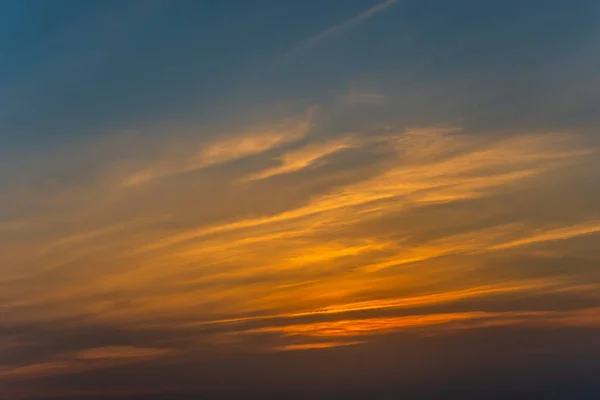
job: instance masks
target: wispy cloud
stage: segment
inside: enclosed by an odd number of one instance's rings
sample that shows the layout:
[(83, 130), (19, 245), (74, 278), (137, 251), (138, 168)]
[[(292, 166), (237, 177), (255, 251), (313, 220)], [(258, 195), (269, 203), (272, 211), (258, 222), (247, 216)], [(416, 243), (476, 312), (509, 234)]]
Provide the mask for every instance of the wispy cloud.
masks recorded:
[(600, 319), (597, 306), (573, 311), (514, 311), (492, 312), (478, 311), (422, 314), (407, 316), (343, 319), (334, 319), (322, 322), (294, 323), (293, 319), (284, 325), (275, 325), (239, 331), (240, 335), (248, 335), (275, 334), (292, 344), (275, 347), (275, 350), (305, 350), (318, 349), (364, 343), (367, 338), (371, 339), (378, 335), (401, 331), (418, 331), (428, 334), (441, 334), (455, 332), (461, 330), (502, 326), (535, 326), (539, 327), (566, 326), (588, 327), (592, 328), (600, 326)]
[(107, 346), (103, 347), (82, 350), (76, 353), (74, 357), (81, 360), (123, 360), (130, 359), (128, 360), (155, 358), (161, 356), (172, 353), (172, 350), (168, 349), (147, 348), (130, 346)]
[[(565, 163), (575, 162), (577, 158), (591, 154), (594, 150), (569, 148), (568, 138), (551, 135), (518, 137), (486, 144), (479, 143), (473, 136), (449, 135), (445, 132), (435, 133), (428, 132), (423, 135), (411, 132), (407, 135), (402, 133), (388, 138), (388, 149), (396, 149), (396, 157), (378, 174), (369, 179), (343, 187), (313, 198), (308, 204), (274, 215), (237, 221), (183, 232), (147, 245), (136, 251), (149, 251), (216, 234), (278, 224), (309, 217), (319, 218), (329, 213), (349, 211), (348, 218), (335, 218), (344, 223), (373, 214), (430, 204), (452, 202), (485, 196), (497, 188), (540, 175)], [(317, 151), (311, 150), (304, 154), (292, 153), (283, 169), (276, 169), (261, 173), (270, 176), (310, 163), (316, 154), (338, 149), (338, 145)]]
[[(3, 323), (53, 326), (56, 321), (87, 319), (66, 327), (63, 332), (75, 332), (86, 321), (131, 331), (167, 330), (173, 334), (173, 345), (145, 334), (133, 346), (117, 346), (94, 339), (57, 350), (54, 357), (6, 366), (0, 374), (14, 380), (73, 373), (168, 356), (177, 358), (190, 341), (258, 347), (262, 349), (297, 350), (343, 346), (381, 333), (420, 329), (440, 331), (477, 326), (519, 323), (531, 316), (526, 306), (501, 315), (492, 310), (453, 309), (458, 304), (484, 304), (487, 299), (512, 299), (531, 293), (558, 296), (559, 289), (576, 289), (564, 278), (548, 274), (513, 280), (493, 278), (484, 266), (491, 256), (600, 232), (597, 219), (580, 213), (557, 221), (530, 217), (527, 209), (517, 209), (510, 221), (488, 214), (489, 206), (509, 192), (522, 201), (528, 200), (529, 186), (551, 181), (548, 172), (565, 171), (591, 158), (596, 149), (579, 145), (573, 134), (517, 134), (507, 137), (470, 134), (455, 128), (386, 129), (318, 137), (309, 120), (300, 118), (201, 143), (187, 152), (161, 153), (153, 160), (118, 170), (121, 184), (137, 172), (149, 172), (145, 178), (107, 194), (90, 182), (87, 191), (104, 196), (79, 197), (65, 189), (51, 202), (40, 201), (34, 215), (52, 215), (54, 223), (18, 225), (8, 221), (0, 260), (4, 272), (8, 265), (23, 266), (1, 276)], [(178, 174), (200, 167), (197, 180), (182, 180)], [(268, 344), (252, 344), (245, 332), (261, 336)], [(586, 295), (598, 288), (592, 285), (577, 290)], [(332, 156), (349, 149), (353, 158)], [(565, 315), (557, 323), (575, 323)], [(238, 169), (233, 160), (249, 161)], [(471, 203), (468, 213), (459, 211)]]
[(527, 246), (571, 239), (600, 232), (600, 221), (586, 221), (576, 225), (565, 227), (553, 227), (544, 229), (528, 227), (522, 224), (506, 224), (432, 240), (412, 247), (408, 250), (402, 252), (389, 260), (367, 266), (367, 270), (373, 272), (383, 269), (428, 260), (439, 257), (455, 254), (469, 254), (502, 251)]
[(600, 232), (600, 221), (594, 220), (571, 226), (546, 229), (547, 230), (537, 230), (529, 235), (503, 243), (492, 246), (490, 250), (501, 250), (524, 246), (532, 245), (546, 242), (550, 242), (566, 240)]
[(65, 361), (57, 361), (55, 362), (45, 362), (21, 366), (15, 367), (7, 367), (0, 369), (0, 378), (24, 379), (65, 374), (82, 370), (72, 363)]
[(197, 144), (189, 143), (183, 148), (173, 154), (166, 154), (153, 162), (130, 174), (124, 178), (123, 182), (126, 186), (137, 185), (168, 176), (192, 171), (256, 155), (291, 142), (298, 141), (307, 135), (311, 126), (310, 115), (304, 119), (293, 121), (286, 121), (270, 126), (263, 126), (255, 128), (248, 132), (221, 139), (216, 140), (207, 144), (201, 144), (199, 149), (190, 152)]
[(107, 346), (98, 348), (84, 349), (74, 354), (60, 355), (56, 355), (55, 360), (23, 365), (0, 368), (0, 378), (9, 379), (26, 380), (35, 378), (68, 374), (119, 365), (140, 362), (160, 357), (165, 355), (175, 353), (170, 349), (145, 348), (130, 346)]
[(336, 347), (340, 347), (360, 344), (365, 342), (357, 341), (332, 341), (330, 342), (321, 342), (313, 343), (297, 344), (293, 344), (277, 347), (276, 346), (275, 350), (284, 351), (312, 350), (317, 349), (324, 349)]
[(333, 140), (322, 144), (310, 145), (298, 150), (291, 151), (279, 157), (278, 160), (281, 165), (251, 175), (244, 180), (250, 181), (264, 179), (287, 173), (296, 172), (315, 164), (317, 161), (321, 160), (327, 156), (342, 150), (357, 146), (357, 142), (350, 137)]
[(555, 282), (529, 280), (520, 282), (505, 282), (499, 284), (426, 294), (418, 296), (407, 296), (399, 298), (388, 298), (333, 305), (303, 312), (276, 314), (196, 322), (192, 322), (184, 326), (198, 326), (243, 323), (257, 321), (266, 321), (267, 326), (270, 321), (285, 319), (290, 321), (307, 317), (330, 316), (332, 320), (344, 319), (343, 315), (365, 311), (400, 310), (455, 303), (461, 301), (517, 293), (525, 293), (556, 288)]
[(400, 1), (398, 0), (386, 0), (345, 21), (332, 26), (318, 33), (295, 46), (282, 57), (280, 61), (285, 62), (290, 60), (320, 43), (343, 33), (348, 30), (357, 26), (385, 10)]
[(430, 325), (446, 324), (458, 321), (486, 318), (494, 315), (482, 312), (468, 312), (466, 313), (455, 313), (423, 315), (404, 317), (378, 318), (360, 319), (340, 320), (303, 324), (291, 324), (280, 327), (273, 327), (261, 328), (247, 331), (246, 333), (266, 333), (273, 332), (280, 333), (286, 336), (331, 337), (358, 337), (375, 333), (380, 334), (395, 330), (411, 328), (420, 328)]
[[(137, 7), (122, 1), (80, 12), (74, 24), (56, 8), (43, 44), (30, 35), (28, 25), (14, 20), (17, 36), (29, 36), (11, 46), (10, 85), (1, 96), (0, 171), (0, 393), (17, 398), (185, 397), (232, 385), (239, 389), (343, 387), (351, 391), (365, 387), (444, 382), (483, 371), (533, 370), (552, 358), (597, 368), (582, 357), (597, 357), (600, 326), (600, 149), (595, 108), (600, 80), (590, 57), (598, 41), (584, 22), (579, 33), (567, 26), (587, 10), (546, 10), (542, 19), (532, 6), (517, 13), (491, 13), (488, 6), (466, 10), (479, 23), (458, 30), (466, 12), (453, 4), (399, 0), (303, 1), (272, 7), (214, 7), (199, 20), (202, 2), (147, 1), (155, 14), (139, 20)], [(96, 37), (116, 20), (119, 30), (133, 28), (121, 49), (106, 41), (97, 55)], [(505, 26), (536, 32), (514, 46), (506, 46)], [(495, 59), (508, 60), (510, 68), (500, 68)], [(155, 38), (170, 48), (153, 49)], [(548, 43), (560, 42), (548, 58)], [(536, 337), (532, 348), (518, 345)], [(428, 360), (445, 359), (432, 368)]]

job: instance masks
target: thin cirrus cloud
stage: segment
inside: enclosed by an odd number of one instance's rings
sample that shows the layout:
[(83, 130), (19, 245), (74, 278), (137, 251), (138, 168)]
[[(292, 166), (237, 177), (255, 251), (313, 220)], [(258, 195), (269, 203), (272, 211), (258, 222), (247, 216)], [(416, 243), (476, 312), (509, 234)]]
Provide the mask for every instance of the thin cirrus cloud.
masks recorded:
[(281, 165), (251, 175), (244, 179), (246, 181), (260, 180), (270, 178), (278, 175), (296, 172), (311, 166), (326, 157), (339, 151), (357, 146), (354, 140), (350, 137), (344, 137), (321, 144), (313, 144), (298, 150), (294, 150), (284, 154), (277, 159)]
[(140, 362), (158, 358), (174, 352), (169, 349), (141, 348), (130, 346), (107, 346), (99, 348), (84, 349), (72, 355), (57, 355), (55, 360), (19, 366), (0, 368), (0, 378), (4, 378), (20, 380), (28, 380), (48, 376), (50, 377), (110, 367), (112, 366)]
[[(570, 143), (570, 137), (558, 135), (528, 135), (505, 139), (478, 139), (451, 129), (436, 128), (386, 134), (377, 140), (345, 142), (346, 138), (338, 139), (344, 148), (349, 143), (358, 150), (379, 152), (381, 148), (367, 149), (360, 146), (373, 141), (384, 144), (384, 160), (369, 175), (308, 196), (305, 203), (270, 215), (216, 224), (196, 222), (202, 227), (165, 236), (159, 229), (155, 236), (147, 231), (153, 224), (102, 229), (66, 238), (75, 248), (62, 247), (62, 257), (53, 261), (55, 273), (70, 275), (69, 263), (103, 248), (114, 248), (112, 256), (102, 255), (96, 262), (111, 266), (76, 272), (81, 284), (61, 283), (61, 291), (39, 290), (26, 299), (14, 297), (14, 316), (25, 304), (29, 310), (44, 309), (46, 304), (64, 304), (50, 313), (78, 313), (88, 309), (109, 320), (135, 317), (144, 319), (176, 313), (185, 320), (190, 309), (214, 302), (221, 304), (212, 317), (244, 318), (242, 314), (266, 311), (274, 307), (292, 314), (306, 308), (317, 311), (354, 298), (369, 286), (399, 290), (407, 284), (403, 276), (382, 278), (378, 273), (387, 270), (403, 272), (405, 266), (458, 255), (482, 257), (486, 254), (593, 234), (598, 230), (595, 221), (585, 221), (561, 227), (528, 223), (500, 223), (487, 227), (471, 228), (461, 233), (447, 233), (416, 239), (417, 226), (379, 226), (377, 236), (365, 227), (384, 218), (409, 216), (423, 208), (470, 201), (484, 201), (511, 187), (544, 178), (548, 172), (572, 165), (593, 153), (594, 149), (582, 149)], [(105, 290), (120, 294), (129, 307), (113, 307), (111, 302), (97, 301)], [(411, 278), (412, 286), (425, 282), (426, 278), (415, 272)], [(335, 283), (336, 289), (323, 299), (316, 295)], [(305, 149), (282, 151), (282, 160), (288, 154), (302, 154)], [(527, 281), (517, 285), (523, 291), (533, 290)], [(185, 216), (171, 210), (167, 220)], [(260, 293), (278, 287), (267, 296), (253, 297)], [(276, 183), (278, 190), (285, 190), (283, 183)], [(293, 300), (294, 294), (301, 295), (302, 301)], [(308, 155), (320, 154), (312, 148)], [(329, 174), (335, 172), (329, 169), (320, 173)], [(448, 287), (443, 292), (461, 289)], [(232, 190), (240, 189), (232, 181)], [(202, 287), (203, 296), (196, 295)], [(139, 300), (129, 301), (132, 295)]]
[[(399, 298), (389, 298), (348, 303), (335, 304), (325, 307), (303, 312), (288, 313), (256, 316), (217, 320), (203, 321), (187, 323), (183, 326), (192, 326), (221, 325), (247, 323), (251, 323), (255, 321), (265, 321), (266, 328), (260, 328), (260, 332), (285, 329), (286, 326), (295, 325), (291, 322), (276, 329), (268, 322), (281, 320), (292, 321), (310, 317), (317, 317), (330, 316), (332, 321), (345, 320), (335, 315), (349, 315), (366, 311), (407, 310), (459, 302), (514, 293), (524, 293), (532, 291), (551, 290), (557, 283), (533, 280), (520, 282), (508, 282), (464, 289), (460, 289)], [(418, 326), (421, 324), (412, 324)]]
[[(470, 312), (435, 314), (412, 316), (360, 319), (341, 320), (303, 324), (292, 324), (280, 327), (270, 327), (248, 330), (243, 334), (272, 333), (278, 333), (286, 337), (297, 337), (329, 339), (344, 338), (357, 338), (388, 333), (393, 331), (417, 329), (426, 330), (431, 327), (436, 328), (444, 327), (448, 329), (463, 329), (467, 327), (485, 326), (541, 324), (554, 324), (561, 321), (566, 321), (575, 326), (598, 326), (600, 319), (597, 315), (593, 317), (594, 313), (598, 311), (596, 307), (574, 313), (556, 312), (503, 312), (499, 313), (483, 312)], [(351, 344), (358, 344), (355, 342), (324, 342), (338, 345)], [(312, 344), (308, 343), (305, 348), (310, 348), (321, 343)], [(297, 348), (303, 345), (292, 346)]]
[[(397, 158), (389, 163), (382, 172), (368, 179), (313, 198), (308, 204), (275, 215), (207, 227), (178, 234), (150, 244), (140, 251), (157, 249), (219, 233), (246, 229), (324, 215), (356, 207), (365, 207), (364, 213), (374, 213), (426, 204), (441, 203), (485, 196), (487, 191), (538, 175), (574, 161), (580, 157), (593, 154), (593, 149), (572, 149), (560, 147), (568, 144), (568, 137), (552, 135), (519, 137), (481, 145), (473, 138), (466, 136), (449, 136), (444, 132), (427, 130), (422, 133), (410, 131), (408, 135), (400, 134), (389, 139), (389, 146), (396, 149)], [(282, 170), (268, 170), (268, 175)], [(447, 154), (461, 149), (462, 153)], [(361, 215), (353, 212), (354, 219)], [(337, 218), (338, 222), (346, 220)]]
[(401, 265), (424, 261), (434, 258), (457, 254), (465, 254), (483, 252), (494, 252), (549, 242), (567, 240), (600, 232), (600, 223), (596, 221), (586, 221), (576, 225), (564, 227), (547, 227), (543, 230), (526, 226), (522, 224), (513, 224), (501, 225), (461, 234), (449, 236), (420, 244), (400, 253), (397, 257), (393, 257), (391, 260), (373, 264), (368, 266), (367, 270), (372, 272)]
[[(569, 249), (572, 243), (600, 232), (597, 218), (571, 210), (571, 218), (558, 220), (530, 218), (527, 207), (540, 201), (528, 188), (548, 186), (553, 179), (594, 161), (597, 148), (580, 144), (579, 137), (570, 133), (515, 133), (507, 136), (477, 135), (449, 126), (365, 130), (321, 139), (314, 136), (315, 120), (292, 118), (266, 125), (277, 129), (248, 129), (245, 133), (199, 145), (198, 162), (167, 152), (146, 165), (147, 178), (121, 189), (114, 201), (76, 196), (69, 187), (52, 202), (36, 211), (41, 217), (50, 211), (65, 222), (61, 225), (29, 224), (21, 228), (37, 235), (12, 236), (11, 252), (2, 254), (3, 259), (28, 267), (2, 277), (4, 323), (12, 326), (68, 324), (61, 329), (65, 339), (39, 334), (37, 342), (58, 345), (55, 355), (20, 357), (2, 368), (0, 378), (7, 381), (35, 380), (170, 360), (176, 363), (188, 349), (245, 350), (292, 353), (368, 345), (382, 335), (403, 332), (434, 334), (501, 326), (568, 326), (597, 327), (593, 304), (598, 285), (584, 280), (586, 272), (573, 269), (573, 274), (503, 275), (490, 271), (489, 264), (498, 256), (519, 261), (520, 254), (553, 256), (547, 246)], [(89, 324), (112, 327), (140, 340), (99, 346), (96, 337), (81, 335)], [(490, 216), (485, 210), (508, 193), (524, 202), (512, 218)], [(192, 171), (205, 185), (219, 179), (220, 195), (204, 190), (191, 191), (180, 175)], [(189, 203), (172, 203), (154, 200), (165, 187), (191, 197)], [(547, 311), (548, 305), (562, 300), (582, 305), (569, 310)], [(536, 295), (544, 303), (536, 309), (514, 300)], [(350, 170), (339, 153), (351, 150), (358, 161)], [(290, 196), (290, 185), (310, 170), (310, 178)], [(7, 347), (17, 354), (36, 351), (15, 341)], [(246, 213), (243, 205), (250, 200), (261, 204), (261, 212)], [(95, 194), (103, 183), (91, 180), (84, 190)], [(227, 198), (228, 203), (218, 219), (212, 214)], [(67, 336), (83, 337), (75, 347)], [(243, 160), (248, 166), (231, 168), (235, 162)], [(168, 349), (160, 338), (169, 335)], [(174, 141), (174, 148), (190, 142)], [(82, 314), (88, 316), (86, 322), (77, 322)], [(116, 171), (108, 161), (105, 170)], [(127, 175), (131, 169), (115, 169)]]
[(298, 344), (294, 345), (294, 344), (287, 345), (276, 348), (275, 350), (284, 351), (299, 351), (304, 350), (323, 349), (335, 347), (348, 346), (364, 343), (359, 341), (332, 341), (330, 342), (322, 342), (314, 343)]
[[(0, 385), (4, 394), (21, 398), (111, 398), (140, 395), (177, 397), (225, 388), (377, 388), (381, 384), (459, 383), (486, 371), (503, 383), (502, 370), (531, 381), (522, 371), (553, 370), (559, 375), (597, 369), (596, 336), (600, 328), (599, 167), (592, 50), (596, 44), (592, 7), (580, 3), (567, 9), (549, 1), (543, 12), (517, 2), (437, 2), (361, 0), (332, 5), (314, 1), (278, 2), (274, 6), (218, 4), (208, 9), (197, 2), (159, 2), (139, 20), (137, 7), (121, 2), (74, 9), (28, 7), (6, 28), (14, 43), (6, 49), (11, 60), (3, 103), (24, 105), (3, 111), (0, 212)], [(131, 21), (135, 22), (117, 47), (96, 46), (99, 32), (112, 32), (112, 21)], [(47, 65), (52, 67), (53, 82), (43, 82)], [(552, 360), (563, 369), (546, 368)]]
[(168, 176), (192, 171), (219, 164), (224, 163), (259, 154), (277, 147), (300, 140), (308, 134), (311, 122), (309, 118), (298, 121), (285, 121), (276, 125), (257, 128), (249, 132), (223, 139), (217, 139), (211, 143), (205, 144), (196, 152), (189, 153), (189, 147), (194, 147), (195, 143), (187, 144), (178, 154), (168, 155), (126, 177), (123, 182), (126, 186), (137, 185)]
[(287, 52), (281, 57), (280, 62), (286, 62), (290, 61), (304, 52), (314, 47), (323, 42), (341, 34), (361, 24), (399, 2), (399, 0), (385, 0), (347, 20), (332, 26), (299, 43)]
[(88, 360), (104, 360), (127, 359), (142, 359), (153, 358), (165, 355), (170, 353), (173, 351), (169, 349), (142, 348), (131, 346), (107, 346), (103, 347), (81, 350), (75, 354), (75, 359)]

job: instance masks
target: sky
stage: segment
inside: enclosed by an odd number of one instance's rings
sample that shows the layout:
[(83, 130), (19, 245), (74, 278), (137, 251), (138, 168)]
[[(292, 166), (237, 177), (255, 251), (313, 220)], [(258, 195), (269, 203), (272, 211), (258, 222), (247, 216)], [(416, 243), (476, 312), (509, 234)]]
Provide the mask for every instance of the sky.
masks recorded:
[(285, 398), (469, 398), (533, 398), (596, 399), (600, 393), (600, 193), (600, 3), (596, 0), (176, 0), (1, 0), (0, 11), (0, 399), (108, 399)]

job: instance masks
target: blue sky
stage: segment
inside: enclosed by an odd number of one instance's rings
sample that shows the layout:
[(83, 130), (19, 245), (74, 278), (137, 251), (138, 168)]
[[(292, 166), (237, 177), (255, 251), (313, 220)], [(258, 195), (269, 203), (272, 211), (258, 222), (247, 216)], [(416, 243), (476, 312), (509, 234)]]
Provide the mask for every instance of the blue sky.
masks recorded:
[[(593, 103), (597, 98), (578, 99), (571, 88), (587, 85), (597, 72), (598, 56), (591, 50), (596, 46), (598, 2), (577, 0), (568, 6), (558, 1), (453, 2), (425, 1), (396, 2), (361, 21), (319, 38), (323, 33), (378, 5), (373, 0), (323, 4), (316, 2), (252, 2), (226, 1), (210, 4), (185, 0), (176, 4), (158, 1), (96, 2), (59, 1), (49, 4), (33, 1), (4, 1), (2, 65), (3, 148), (19, 144), (41, 146), (87, 135), (107, 135), (116, 130), (138, 129), (165, 121), (210, 121), (216, 125), (250, 117), (281, 102), (314, 103), (361, 85), (374, 90), (390, 91), (402, 101), (402, 93), (425, 90), (450, 92), (435, 93), (436, 101), (427, 107), (425, 119), (465, 118), (495, 127), (499, 124), (517, 124), (552, 107), (543, 103), (552, 102), (551, 97), (564, 97), (569, 101)], [(545, 124), (566, 124), (593, 119), (593, 110), (561, 111), (542, 115)], [(425, 112), (408, 103), (405, 113), (410, 115)], [(486, 104), (484, 113), (473, 110)]]

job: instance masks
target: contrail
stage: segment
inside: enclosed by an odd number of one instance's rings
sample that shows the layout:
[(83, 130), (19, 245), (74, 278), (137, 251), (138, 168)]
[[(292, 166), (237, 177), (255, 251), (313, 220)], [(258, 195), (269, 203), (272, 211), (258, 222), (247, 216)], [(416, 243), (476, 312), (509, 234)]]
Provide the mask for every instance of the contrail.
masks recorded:
[(352, 28), (360, 24), (366, 20), (383, 11), (398, 2), (398, 0), (386, 0), (341, 23), (335, 25), (318, 33), (306, 40), (301, 42), (289, 51), (281, 58), (280, 62), (285, 62), (323, 41), (340, 34), (347, 30)]

